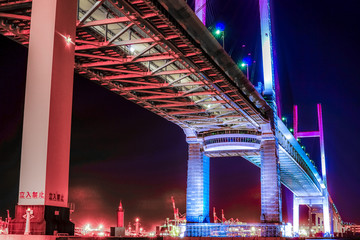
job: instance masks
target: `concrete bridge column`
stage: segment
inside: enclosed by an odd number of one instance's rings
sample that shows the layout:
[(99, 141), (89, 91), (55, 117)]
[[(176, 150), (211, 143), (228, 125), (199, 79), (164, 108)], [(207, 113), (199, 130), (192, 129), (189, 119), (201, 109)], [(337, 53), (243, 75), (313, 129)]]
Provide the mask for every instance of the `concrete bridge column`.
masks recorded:
[(209, 213), (209, 171), (210, 158), (204, 155), (202, 151), (202, 144), (198, 142), (190, 142), (189, 145), (188, 171), (187, 174), (187, 184), (186, 207), (186, 218), (187, 222), (192, 223), (206, 223), (210, 222)]
[(329, 205), (328, 194), (325, 194), (323, 205), (323, 221), (324, 233), (324, 237), (330, 237), (332, 233), (331, 228), (331, 223), (330, 214)]
[(279, 165), (277, 144), (269, 125), (268, 126), (263, 128), (263, 139), (261, 145), (261, 223), (282, 223), (281, 198), (281, 193), (280, 172)]
[(74, 234), (74, 226), (69, 220), (68, 195), (69, 162), (73, 83), (75, 38), (77, 9), (77, 1), (71, 0), (32, 0), (32, 7), (26, 87), (25, 100), (23, 131), (18, 204), (15, 209), (15, 219), (11, 221), (9, 228), (10, 234), (24, 234), (25, 224), (23, 216), (28, 208), (32, 209), (34, 217), (31, 221), (31, 234), (54, 234), (54, 231), (63, 233)]
[(300, 205), (298, 200), (294, 194), (293, 197), (293, 235), (294, 237), (298, 237), (299, 235), (299, 205)]

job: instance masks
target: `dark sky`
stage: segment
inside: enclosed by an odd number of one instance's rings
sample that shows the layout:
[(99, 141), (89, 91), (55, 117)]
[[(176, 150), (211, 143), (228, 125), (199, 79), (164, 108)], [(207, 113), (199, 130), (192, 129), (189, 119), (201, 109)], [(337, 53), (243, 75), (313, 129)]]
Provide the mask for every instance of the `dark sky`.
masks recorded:
[[(125, 223), (129, 222), (139, 216), (148, 230), (172, 215), (170, 196), (174, 196), (181, 213), (185, 212), (187, 146), (183, 132), (179, 127), (87, 80), (75, 74), (70, 162), (70, 201), (77, 204), (73, 219), (79, 227), (85, 223), (115, 225), (117, 204), (121, 198), (125, 211)], [(275, 0), (272, 11), (282, 102), (282, 114), (291, 119), (293, 103), (299, 105), (300, 130), (316, 130), (316, 103), (322, 103), (324, 122), (329, 191), (344, 221), (360, 223), (360, 208), (356, 202), (360, 197), (360, 165), (359, 160), (360, 152), (358, 136), (360, 132), (359, 93), (359, 57), (360, 52), (358, 10), (358, 0), (330, 1), (297, 0), (287, 1)], [(27, 54), (27, 49), (0, 35), (0, 158), (1, 163), (0, 186), (0, 216), (5, 216), (7, 208), (13, 211), (17, 200)], [(260, 214), (260, 170), (242, 158), (216, 158), (211, 160), (211, 178), (210, 201), (211, 208), (224, 209), (227, 218), (233, 217), (248, 222), (258, 222)], [(236, 62), (250, 54), (255, 64), (249, 66), (255, 83), (261, 77), (260, 56), (259, 18), (257, 1), (239, 0), (208, 0), (208, 27), (213, 27), (219, 20), (225, 23), (225, 46)], [(292, 197), (289, 191), (283, 189), (284, 221), (291, 221)], [(304, 141), (311, 158), (319, 164), (318, 140)]]

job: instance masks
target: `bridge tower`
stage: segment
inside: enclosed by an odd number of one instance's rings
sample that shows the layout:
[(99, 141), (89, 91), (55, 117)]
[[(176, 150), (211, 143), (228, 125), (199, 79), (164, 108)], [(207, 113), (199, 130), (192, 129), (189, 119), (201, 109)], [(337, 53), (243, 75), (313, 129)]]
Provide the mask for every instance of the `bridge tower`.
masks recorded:
[(259, 0), (260, 22), (261, 32), (262, 54), (263, 69), (264, 89), (263, 94), (265, 99), (272, 109), (272, 115), (270, 116), (270, 123), (265, 126), (262, 126), (263, 139), (261, 145), (261, 222), (266, 223), (278, 224), (282, 223), (281, 194), (280, 169), (278, 151), (278, 143), (275, 134), (277, 130), (277, 112), (274, 70), (273, 59), (272, 38), (271, 27), (270, 4), (270, 0)]
[(196, 0), (195, 3), (195, 12), (197, 16), (206, 27), (206, 4), (207, 0)]
[(74, 234), (74, 225), (69, 221), (68, 194), (69, 160), (73, 78), (74, 68), (74, 58), (76, 22), (77, 1), (71, 0), (32, 0), (32, 9), (26, 87), (21, 162), (20, 173), (19, 196), (18, 204), (15, 209), (15, 218), (10, 223), (10, 234), (24, 234), (25, 226), (25, 221), (22, 217), (28, 208), (32, 210), (34, 217), (31, 221), (30, 234), (44, 234), (51, 235), (55, 232)]
[(210, 158), (205, 155), (203, 151), (203, 146), (202, 141), (198, 139), (196, 133), (189, 129), (184, 129), (187, 139), (186, 139), (189, 146), (188, 149), (188, 163), (187, 180), (186, 203), (186, 219), (188, 223), (210, 223), (209, 208), (209, 190)]
[(296, 105), (294, 106), (293, 115), (294, 135), (295, 139), (301, 138), (318, 137), (320, 144), (321, 163), (322, 181), (321, 186), (323, 195), (320, 197), (303, 197), (294, 195), (293, 199), (293, 227), (294, 235), (298, 237), (299, 227), (299, 205), (303, 204), (310, 205), (321, 205), (323, 210), (324, 236), (329, 236), (333, 234), (331, 228), (330, 209), (329, 202), (329, 195), (327, 187), (326, 170), (326, 164), (324, 142), (324, 137), (322, 115), (322, 111), (321, 104), (317, 104), (318, 127), (318, 131), (298, 132), (298, 109)]
[[(281, 199), (281, 189), (278, 152), (278, 144), (275, 136), (277, 112), (274, 83), (274, 71), (272, 57), (271, 34), (270, 15), (269, 0), (260, 0), (261, 32), (263, 57), (264, 77), (264, 83), (265, 87), (264, 94), (265, 98), (272, 108), (273, 112), (271, 119), (271, 123), (261, 126), (262, 136), (261, 149), (260, 147), (261, 157), (261, 222), (269, 224), (279, 224), (282, 222)], [(189, 145), (188, 175), (187, 184), (187, 221), (200, 223), (203, 222), (209, 222), (209, 159), (203, 152), (203, 148), (202, 141), (197, 138), (197, 134), (189, 129), (184, 129)], [(206, 0), (196, 0), (195, 5), (195, 12), (205, 25), (206, 13)], [(269, 234), (265, 233), (266, 237)], [(270, 236), (274, 233), (269, 233)]]
[[(187, 138), (186, 138), (188, 145), (188, 162), (187, 179), (186, 202), (186, 219), (188, 223), (210, 223), (209, 206), (209, 196), (210, 158), (204, 154), (202, 141), (197, 138), (197, 133), (190, 129), (184, 129)], [(197, 16), (205, 26), (206, 22), (206, 4), (207, 0), (195, 0), (195, 12)]]

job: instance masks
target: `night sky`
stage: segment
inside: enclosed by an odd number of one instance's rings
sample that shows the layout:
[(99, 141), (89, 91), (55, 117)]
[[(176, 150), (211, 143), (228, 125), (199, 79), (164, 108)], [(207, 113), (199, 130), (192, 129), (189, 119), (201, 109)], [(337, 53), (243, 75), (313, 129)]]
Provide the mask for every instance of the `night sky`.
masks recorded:
[[(125, 224), (139, 216), (143, 225), (148, 230), (173, 216), (170, 197), (174, 196), (181, 213), (185, 212), (187, 157), (187, 145), (183, 131), (172, 123), (75, 74), (74, 87), (70, 165), (70, 183), (69, 198), (77, 207), (72, 219), (79, 227), (89, 222), (95, 224), (115, 225), (117, 207), (121, 199), (125, 210)], [(358, 18), (358, 0), (329, 1), (297, 0), (287, 1), (275, 0), (273, 4), (272, 13), (281, 95), (282, 114), (291, 121), (293, 103), (299, 106), (299, 131), (317, 130), (316, 103), (322, 103), (323, 110), (329, 191), (344, 221), (360, 223), (360, 208), (357, 201), (360, 197), (360, 164), (359, 160), (360, 152), (359, 142), (360, 124), (359, 65), (360, 45), (358, 41), (360, 25)], [(18, 193), (20, 159), (27, 53), (26, 48), (0, 35), (0, 172), (0, 216), (6, 216), (6, 209), (10, 209), (13, 215)], [(260, 217), (260, 172), (258, 168), (240, 157), (232, 158), (215, 158), (211, 160), (210, 207), (216, 206), (218, 215), (223, 207), (226, 218), (237, 218), (246, 222), (258, 222)], [(225, 48), (237, 63), (249, 55), (253, 63), (250, 67), (253, 83), (260, 81), (261, 71), (258, 1), (238, 0), (208, 0), (208, 27), (212, 29), (219, 20), (225, 24)], [(292, 222), (292, 194), (283, 188), (283, 220)], [(319, 165), (319, 149), (318, 140), (303, 141), (312, 159)]]

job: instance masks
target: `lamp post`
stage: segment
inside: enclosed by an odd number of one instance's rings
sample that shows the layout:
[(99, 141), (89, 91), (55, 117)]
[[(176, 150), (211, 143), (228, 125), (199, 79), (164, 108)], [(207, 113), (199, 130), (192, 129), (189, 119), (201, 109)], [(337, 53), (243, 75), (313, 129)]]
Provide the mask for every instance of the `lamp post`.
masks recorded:
[(224, 51), (225, 49), (225, 26), (223, 22), (218, 22), (215, 26), (215, 34), (216, 36), (220, 36), (222, 39), (222, 44)]
[(241, 67), (245, 67), (246, 65), (246, 75), (248, 80), (250, 80), (249, 77), (249, 67), (248, 63), (243, 62), (241, 65)]
[(225, 49), (225, 40), (224, 42), (225, 36), (225, 31), (224, 30), (216, 29), (215, 33), (217, 36), (221, 35), (222, 40), (222, 44), (224, 51)]

